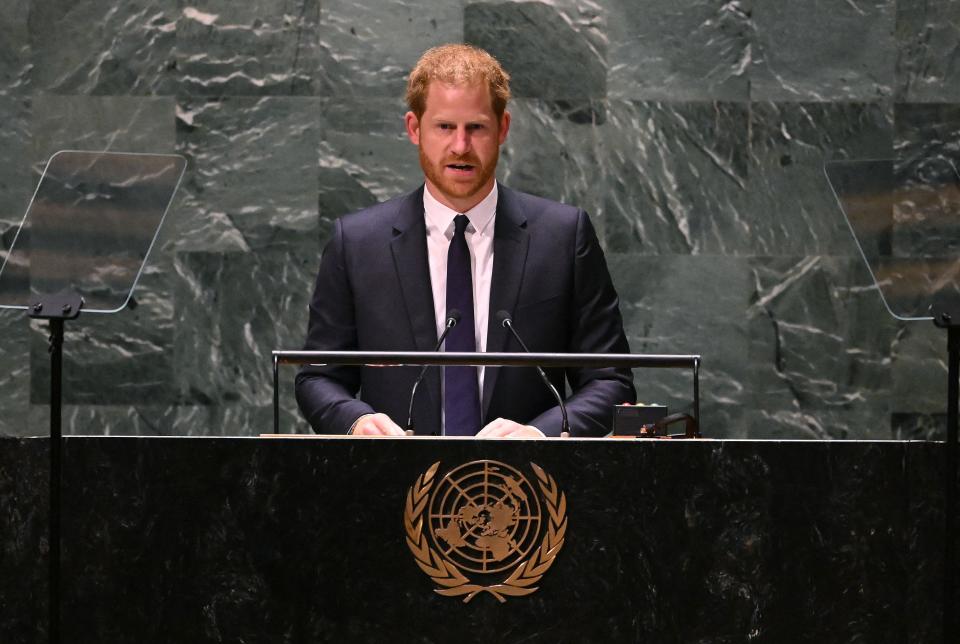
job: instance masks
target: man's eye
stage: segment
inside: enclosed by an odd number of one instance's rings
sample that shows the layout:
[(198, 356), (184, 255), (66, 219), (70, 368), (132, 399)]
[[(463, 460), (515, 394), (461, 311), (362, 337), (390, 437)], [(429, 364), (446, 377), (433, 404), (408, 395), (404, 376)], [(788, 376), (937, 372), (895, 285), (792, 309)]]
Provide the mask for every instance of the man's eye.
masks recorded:
[(484, 125), (482, 124), (470, 124), (469, 126), (468, 124), (468, 129), (473, 130), (480, 130), (484, 129)]
[(450, 124), (439, 124), (439, 128), (443, 130), (449, 130), (454, 129), (454, 126)]

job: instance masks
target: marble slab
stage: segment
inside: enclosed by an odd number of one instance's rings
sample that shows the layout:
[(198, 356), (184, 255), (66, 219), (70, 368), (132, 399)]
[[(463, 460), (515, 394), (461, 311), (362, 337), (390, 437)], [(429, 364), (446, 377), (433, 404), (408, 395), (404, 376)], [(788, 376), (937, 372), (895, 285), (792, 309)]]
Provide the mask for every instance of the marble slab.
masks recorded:
[(604, 98), (606, 94), (606, 41), (590, 16), (582, 16), (572, 7), (563, 7), (567, 3), (521, 2), (489, 3), (466, 3), (463, 13), (463, 41), (487, 50), (511, 73), (511, 92), (518, 97), (535, 97), (549, 99), (565, 99)]
[(896, 4), (896, 36), (898, 45), (896, 99), (905, 102), (943, 102), (956, 103), (960, 98), (960, 13), (960, 6), (952, 2), (927, 2), (920, 0), (898, 0)]
[(0, 640), (7, 644), (31, 644), (46, 643), (48, 635), (49, 579), (48, 575), (49, 531), (49, 452), (47, 439), (0, 437)]
[(606, 33), (608, 38), (608, 94), (609, 98), (675, 101), (747, 101), (750, 97), (750, 82), (754, 40), (753, 8), (757, 3), (751, 0), (734, 0), (730, 2), (699, 0), (677, 3), (670, 0), (648, 0), (639, 5), (629, 0), (612, 0), (603, 3)]
[(761, 101), (814, 101), (818, 102), (851, 101), (877, 101), (889, 98), (893, 93), (896, 52), (895, 27), (897, 4), (894, 0), (870, 0), (836, 4), (828, 6), (806, 1), (784, 4), (774, 0), (753, 0), (751, 13), (753, 30), (750, 77), (751, 99)]
[(15, 95), (23, 96), (29, 91), (30, 45), (28, 26), (29, 3), (3, 3), (0, 7), (0, 96)]
[(406, 75), (422, 53), (429, 47), (463, 40), (464, 10), (461, 2), (435, 2), (431, 0), (410, 0), (394, 3), (360, 3), (349, 0), (323, 0), (319, 30), (320, 62), (318, 73), (323, 95), (336, 98), (351, 96), (402, 97), (406, 84)]
[(106, 3), (83, 0), (66, 4), (52, 0), (36, 0), (22, 5), (29, 5), (28, 31), (30, 42), (30, 83), (33, 91), (66, 95), (138, 95), (173, 94), (175, 89), (173, 72), (176, 68), (175, 51), (178, 4), (175, 0), (137, 1), (120, 4)]
[[(64, 551), (67, 584), (63, 625), (81, 642), (121, 641), (135, 633), (140, 641), (479, 641), (798, 641), (811, 641), (930, 642), (939, 638), (942, 562), (942, 450), (935, 444), (886, 442), (480, 441), (325, 439), (312, 440), (67, 438), (66, 443)], [(534, 594), (500, 603), (486, 593), (468, 602), (437, 595), (406, 547), (402, 520), (405, 495), (420, 474), (438, 460), (442, 471), (478, 459), (494, 459), (525, 471), (533, 461), (554, 477), (566, 497), (569, 525), (564, 545)]]
[(180, 12), (175, 24), (175, 70), (177, 93), (194, 96), (311, 95), (318, 93), (319, 40), (320, 2), (316, 0), (297, 0), (293, 2), (270, 1), (257, 3), (236, 3), (223, 0), (204, 0), (200, 2), (176, 3)]

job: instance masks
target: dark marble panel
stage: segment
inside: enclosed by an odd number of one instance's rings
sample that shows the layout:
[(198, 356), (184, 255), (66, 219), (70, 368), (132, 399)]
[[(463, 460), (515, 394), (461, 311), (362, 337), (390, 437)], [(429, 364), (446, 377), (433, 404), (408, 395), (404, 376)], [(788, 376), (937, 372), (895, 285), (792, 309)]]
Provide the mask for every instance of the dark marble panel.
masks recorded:
[(924, 0), (897, 0), (896, 25), (897, 48), (896, 85), (896, 97), (898, 101), (917, 102), (960, 102), (960, 6), (953, 2), (928, 2)]
[(869, 101), (887, 98), (893, 94), (896, 54), (894, 0), (872, 0), (824, 5), (811, 1), (782, 3), (775, 0), (752, 0), (753, 33), (750, 78), (752, 99), (760, 101)]
[(49, 453), (47, 439), (20, 439), (1, 437), (0, 442), (0, 640), (6, 644), (34, 644), (47, 642), (48, 621), (49, 483)]
[(884, 440), (895, 435), (890, 431), (891, 416), (888, 408), (860, 405), (848, 407), (829, 407), (795, 404), (771, 405), (762, 400), (746, 412), (736, 428), (742, 438), (765, 440), (769, 439), (784, 440), (832, 440), (868, 438), (879, 437)]
[[(0, 95), (0, 120), (5, 124), (0, 130), (0, 146), (5, 152), (0, 158), (0, 265), (12, 243), (30, 200), (35, 180), (31, 173), (30, 156), (29, 99)], [(23, 311), (1, 310), (0, 315), (0, 409), (5, 410), (0, 416), (0, 435), (23, 435), (29, 431), (27, 416), (30, 375), (29, 346), (29, 323)], [(0, 304), (8, 304), (3, 299), (0, 294)]]
[[(66, 462), (65, 574), (70, 581), (64, 607), (65, 624), (79, 642), (122, 641), (134, 632), (141, 641), (464, 641), (875, 642), (937, 641), (942, 560), (940, 451), (924, 445), (895, 443), (624, 442), (325, 440), (308, 441), (89, 439), (67, 439)], [(535, 461), (554, 477), (566, 496), (569, 526), (563, 548), (535, 594), (501, 604), (484, 594), (467, 603), (436, 595), (406, 548), (402, 523), (404, 496), (418, 475), (439, 459), (443, 470), (474, 459), (496, 459), (525, 470)]]
[[(913, 529), (904, 511), (914, 491), (905, 487), (904, 446), (896, 443), (813, 443), (792, 451), (787, 462), (759, 457), (770, 464), (771, 522), (778, 528), (770, 546), (770, 576), (778, 580), (773, 601), (764, 618), (769, 619), (768, 641), (818, 642), (867, 640), (874, 641), (904, 642), (916, 623), (929, 615), (906, 616), (900, 608), (903, 589), (915, 571), (910, 564), (916, 562), (908, 536)], [(925, 600), (935, 603), (939, 593), (930, 587)], [(941, 553), (935, 549), (927, 552), (934, 562), (942, 562)], [(916, 491), (933, 497), (939, 489)], [(878, 602), (863, 602), (863, 597), (878, 597)], [(762, 444), (758, 455), (772, 453)], [(816, 614), (816, 623), (808, 623), (809, 616)]]
[[(66, 404), (134, 404), (142, 401), (152, 404), (168, 404), (174, 401), (172, 348), (174, 343), (175, 330), (169, 277), (156, 266), (148, 264), (126, 309), (111, 315), (87, 314), (67, 323), (64, 342), (63, 399)], [(33, 404), (46, 404), (49, 400), (49, 357), (47, 349), (48, 326), (44, 323), (34, 326), (30, 338), (30, 399)]]
[(174, 126), (174, 100), (170, 97), (138, 97), (116, 96), (91, 97), (83, 96), (38, 95), (32, 99), (31, 126), (33, 149), (33, 161), (42, 167), (53, 153), (62, 149), (85, 150), (107, 150), (121, 152), (171, 153), (175, 151)]
[(597, 190), (603, 180), (603, 170), (599, 161), (602, 150), (597, 128), (605, 119), (605, 105), (598, 101), (576, 101), (562, 102), (533, 99), (518, 99), (511, 102), (509, 108), (512, 117), (509, 135), (501, 151), (501, 158), (498, 167), (498, 177), (508, 187), (580, 207), (588, 212), (601, 240), (605, 238), (602, 190)]
[(402, 98), (406, 87), (406, 76), (424, 51), (430, 47), (451, 42), (460, 42), (463, 37), (463, 10), (460, 2), (433, 2), (429, 0), (415, 0), (399, 3), (361, 3), (348, 0), (324, 0), (322, 4), (322, 20), (319, 28), (320, 56), (319, 82), (324, 96), (341, 97), (354, 95)]
[(850, 103), (814, 104), (751, 104), (750, 145), (750, 206), (747, 219), (756, 255), (817, 255), (821, 254), (858, 256), (857, 248), (824, 173), (823, 165), (827, 160), (891, 158), (893, 137), (891, 114), (879, 105)]
[(30, 46), (28, 26), (29, 3), (8, 2), (0, 5), (0, 96), (15, 95), (24, 95), (30, 90), (29, 75)]
[(606, 243), (612, 251), (645, 254), (711, 254), (740, 255), (750, 253), (753, 247), (751, 223), (747, 216), (748, 147), (748, 113), (746, 105), (730, 103), (657, 103), (614, 101), (610, 103), (607, 121), (600, 130), (602, 145), (600, 152), (606, 183), (603, 214), (606, 220)]
[(960, 169), (960, 105), (945, 103), (899, 103), (894, 106), (894, 132), (895, 158), (905, 163), (919, 164), (925, 160), (949, 160)]
[(30, 436), (31, 428), (28, 418), (31, 374), (30, 351), (30, 323), (24, 311), (14, 310), (0, 310), (0, 386), (0, 408), (3, 412), (0, 416), (0, 436)]
[[(271, 351), (278, 348), (301, 348), (306, 329), (307, 309), (317, 265), (315, 240), (288, 232), (285, 240), (279, 236), (270, 250), (257, 253), (183, 253), (178, 256), (176, 294), (177, 325), (190, 331), (176, 334), (173, 353), (179, 401), (188, 405), (237, 406), (240, 413), (249, 416), (244, 423), (226, 422), (224, 409), (207, 418), (208, 426), (189, 429), (187, 433), (208, 433), (238, 435), (269, 430), (273, 398)], [(290, 380), (293, 374), (292, 366), (285, 375), (283, 403), (288, 412), (284, 419), (289, 428), (296, 415)], [(243, 297), (233, 297), (231, 291), (243, 284)]]
[(752, 375), (747, 388), (751, 391), (755, 407), (761, 414), (756, 422), (768, 425), (759, 435), (784, 437), (806, 426), (805, 437), (826, 438), (890, 438), (891, 348), (899, 325), (886, 312), (863, 264), (856, 258), (804, 257), (800, 258), (756, 258), (751, 260), (754, 284), (748, 316), (749, 353)]
[(732, 2), (701, 0), (679, 3), (668, 0), (610, 0), (605, 2), (606, 32), (609, 36), (607, 84), (609, 98), (675, 101), (697, 101), (701, 100), (744, 101), (749, 98), (749, 72), (751, 64), (752, 10), (754, 0), (736, 0)]
[(181, 189), (182, 194), (170, 222), (169, 245), (179, 251), (258, 252), (293, 236), (317, 238), (317, 203), (316, 191), (319, 101), (313, 98), (275, 97), (233, 97), (221, 100), (180, 99), (177, 109), (177, 147), (190, 161)]
[[(232, 399), (225, 402), (195, 403), (166, 403), (144, 399), (129, 405), (84, 404), (63, 406), (63, 434), (75, 436), (246, 436), (273, 432), (273, 406), (269, 398), (272, 394), (272, 382), (265, 381), (260, 385), (263, 389), (257, 401), (239, 403)], [(280, 433), (311, 434), (309, 426), (299, 413), (294, 397), (294, 384), (295, 370), (291, 367), (280, 371)], [(49, 424), (48, 408), (44, 405), (33, 405), (30, 410), (28, 435), (47, 435)], [(179, 395), (179, 391), (172, 386), (173, 395)]]
[[(748, 307), (751, 290), (751, 269), (746, 259), (718, 256), (674, 256), (644, 257), (616, 254), (607, 257), (620, 298), (625, 327), (632, 352), (640, 353), (701, 354), (703, 361), (701, 375), (701, 432), (709, 438), (737, 437), (742, 431), (741, 415), (751, 402), (750, 382), (752, 367), (748, 360), (748, 343), (746, 319), (742, 313)], [(692, 376), (689, 370), (636, 369), (634, 376), (640, 402), (666, 404), (670, 412), (679, 411), (690, 413), (693, 399)]]
[(31, 170), (31, 133), (30, 114), (32, 106), (32, 100), (28, 98), (0, 95), (0, 118), (5, 126), (0, 129), (0, 146), (5, 152), (0, 158), (0, 250), (7, 250), (11, 246), (16, 227), (20, 225), (31, 199), (38, 178), (33, 176)]
[(196, 433), (196, 427), (209, 427), (209, 407), (151, 403), (150, 399), (144, 399), (141, 404), (121, 405), (90, 404), (64, 405), (62, 418), (64, 435), (116, 435), (175, 436)]
[(607, 38), (597, 28), (598, 6), (584, 5), (585, 15), (579, 11), (580, 7), (563, 7), (567, 3), (524, 2), (485, 3), (466, 3), (463, 21), (463, 38), (465, 42), (485, 49), (498, 59), (511, 76), (511, 92), (518, 97), (533, 97), (547, 99), (593, 99), (605, 97), (607, 80), (606, 51)]
[(110, 4), (88, 0), (66, 2), (62, 0), (32, 0), (30, 4), (29, 29), (31, 52), (31, 82), (37, 92), (65, 94), (125, 95), (174, 94), (174, 48), (178, 9), (176, 0), (136, 0), (119, 4)]
[(320, 4), (318, 0), (271, 1), (255, 4), (230, 2), (226, 0), (205, 0), (198, 3), (179, 3), (182, 11), (176, 24), (176, 64), (180, 94), (207, 96), (248, 95), (312, 95), (318, 93), (319, 40)]
[(945, 441), (947, 434), (947, 413), (935, 414), (927, 414), (904, 412), (894, 412), (891, 416), (892, 434), (895, 439), (904, 440), (914, 440)]
[[(913, 644), (942, 641), (943, 625), (936, 615), (925, 610), (921, 602), (943, 592), (945, 568), (941, 545), (945, 534), (945, 491), (946, 471), (943, 444), (911, 444), (904, 454), (907, 526), (904, 536), (908, 547), (902, 558), (907, 570), (914, 571), (907, 577), (903, 591), (904, 600), (903, 613), (910, 617), (907, 634), (903, 641)], [(934, 557), (928, 558), (917, 555), (922, 552), (937, 553)], [(958, 570), (956, 566), (952, 572), (955, 581)], [(941, 441), (945, 436), (945, 430), (940, 436)], [(960, 482), (954, 481), (956, 487)]]
[(899, 324), (891, 355), (891, 367), (894, 407), (896, 412), (929, 414), (934, 413), (944, 414), (947, 406), (947, 333), (928, 320)]
[(391, 98), (354, 98), (346, 97), (325, 101), (321, 108), (321, 138), (319, 146), (319, 207), (323, 228), (335, 219), (358, 209), (411, 191), (424, 182), (416, 147), (411, 144), (405, 133), (403, 117), (407, 109), (401, 97)]

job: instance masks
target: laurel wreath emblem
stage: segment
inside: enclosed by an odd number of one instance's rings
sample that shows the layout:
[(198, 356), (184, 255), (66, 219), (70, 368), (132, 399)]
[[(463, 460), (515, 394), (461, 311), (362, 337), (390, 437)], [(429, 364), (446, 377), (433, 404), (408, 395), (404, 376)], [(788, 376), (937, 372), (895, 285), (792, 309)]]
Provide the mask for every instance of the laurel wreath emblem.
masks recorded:
[(554, 479), (535, 463), (530, 464), (537, 478), (540, 490), (546, 502), (549, 518), (545, 535), (530, 557), (523, 561), (500, 583), (489, 585), (476, 584), (453, 563), (445, 559), (430, 546), (428, 538), (424, 531), (423, 515), (428, 505), (430, 494), (440, 462), (437, 461), (418, 477), (406, 496), (404, 515), (404, 524), (407, 544), (417, 564), (439, 587), (434, 589), (438, 594), (451, 597), (463, 596), (464, 604), (483, 592), (489, 593), (502, 603), (509, 597), (525, 596), (534, 593), (539, 587), (535, 586), (552, 565), (563, 545), (567, 526), (565, 494), (560, 491)]

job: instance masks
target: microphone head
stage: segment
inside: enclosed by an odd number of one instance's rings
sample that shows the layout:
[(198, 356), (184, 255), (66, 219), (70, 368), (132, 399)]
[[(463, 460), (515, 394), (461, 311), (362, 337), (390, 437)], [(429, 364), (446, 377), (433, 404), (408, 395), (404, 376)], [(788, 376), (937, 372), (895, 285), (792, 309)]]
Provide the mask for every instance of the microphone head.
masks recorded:
[(462, 315), (459, 309), (453, 308), (448, 310), (447, 317), (447, 325), (450, 326), (452, 320), (452, 326), (456, 325), (461, 321)]
[(511, 317), (509, 312), (505, 310), (498, 310), (495, 315), (497, 322), (504, 326), (511, 322)]

